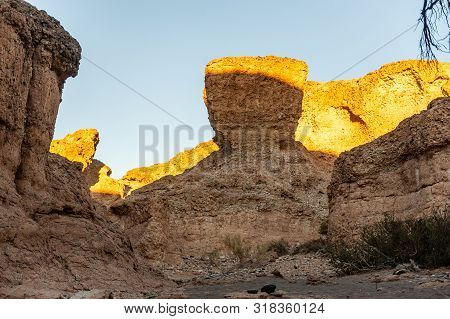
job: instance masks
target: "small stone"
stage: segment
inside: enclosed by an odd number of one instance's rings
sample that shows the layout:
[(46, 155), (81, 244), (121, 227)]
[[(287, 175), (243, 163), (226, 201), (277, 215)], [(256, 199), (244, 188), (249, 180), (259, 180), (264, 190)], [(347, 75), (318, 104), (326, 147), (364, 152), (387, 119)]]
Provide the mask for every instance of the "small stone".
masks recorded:
[(276, 285), (272, 284), (266, 284), (268, 285), (264, 285), (261, 289), (261, 292), (265, 292), (269, 294), (272, 294), (276, 289)]
[(257, 289), (250, 289), (246, 291), (248, 292), (246, 293), (251, 294), (257, 294), (259, 290)]

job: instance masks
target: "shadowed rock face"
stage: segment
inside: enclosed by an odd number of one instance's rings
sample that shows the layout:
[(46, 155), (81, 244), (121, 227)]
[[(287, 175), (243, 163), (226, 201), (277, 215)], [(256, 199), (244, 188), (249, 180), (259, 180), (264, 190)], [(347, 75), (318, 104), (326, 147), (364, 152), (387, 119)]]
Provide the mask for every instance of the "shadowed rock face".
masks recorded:
[[(407, 60), (387, 64), (376, 70), (358, 79), (323, 82), (306, 81), (307, 67), (305, 63), (297, 60), (270, 56), (262, 58), (243, 57), (212, 60), (207, 67), (208, 79), (214, 81), (214, 86), (208, 87), (208, 97), (205, 88), (203, 96), (206, 105), (214, 98), (214, 105), (208, 105), (211, 123), (216, 127), (218, 141), (228, 135), (228, 142), (222, 141), (222, 147), (230, 147), (244, 139), (246, 144), (250, 144), (252, 139), (272, 139), (273, 147), (279, 147), (276, 141), (284, 143), (291, 140), (292, 121), (300, 117), (294, 138), (311, 151), (318, 151), (338, 155), (342, 152), (371, 141), (380, 136), (394, 130), (400, 121), (424, 110), (432, 99), (450, 94), (450, 63), (440, 62), (431, 65), (423, 61)], [(296, 97), (291, 101), (299, 104), (288, 108), (276, 109), (280, 104), (274, 103), (261, 109), (248, 106), (252, 103), (259, 103), (258, 92), (253, 97), (245, 96), (240, 93), (249, 91), (244, 88), (235, 91), (235, 95), (225, 97), (222, 92), (227, 89), (228, 81), (224, 76), (233, 77), (240, 73), (253, 77), (252, 81), (257, 82), (262, 74), (268, 78), (277, 80), (303, 92), (302, 106)], [(168, 175), (179, 175), (218, 148), (213, 142), (200, 144), (192, 150), (180, 153), (168, 162), (130, 170), (117, 182), (121, 182), (132, 191)], [(109, 178), (95, 187), (100, 191), (104, 190), (109, 194), (116, 188), (108, 186), (114, 182)], [(281, 95), (275, 91), (267, 92), (274, 100), (288, 98), (284, 89)], [(214, 75), (218, 75), (223, 82), (214, 80)], [(242, 105), (238, 110), (232, 105)], [(216, 126), (216, 117), (221, 127)], [(245, 148), (245, 145), (240, 145), (237, 149)], [(191, 157), (190, 161), (182, 160)], [(245, 86), (244, 82), (239, 86)]]
[(59, 22), (22, 1), (0, 1), (0, 26), (2, 58), (0, 62), (0, 88), (1, 120), (0, 143), (2, 150), (0, 157), (2, 165), (0, 173), (4, 182), (1, 187), (3, 191), (17, 191), (21, 194), (31, 194), (40, 191), (46, 184), (45, 168), (47, 163), (47, 154), (53, 134), (55, 122), (64, 82), (69, 77), (77, 74), (81, 51), (79, 44), (60, 26)]
[(441, 98), (435, 100), (429, 105), (428, 109), (401, 122), (395, 130), (367, 144), (360, 146), (342, 154), (336, 161), (329, 190), (330, 207), (329, 224), (329, 234), (333, 240), (343, 239), (348, 240), (354, 239), (361, 231), (362, 227), (381, 220), (384, 214), (391, 214), (401, 218), (422, 216), (444, 208), (450, 204), (450, 98)]
[[(201, 255), (224, 247), (224, 238), (228, 235), (240, 235), (248, 245), (252, 247), (273, 240), (283, 238), (289, 242), (301, 242), (318, 237), (318, 228), (328, 211), (326, 189), (333, 159), (317, 153), (310, 153), (301, 144), (294, 141), (296, 118), (300, 112), (302, 95), (302, 90), (290, 83), (284, 82), (264, 70), (268, 62), (263, 58), (253, 58), (251, 71), (239, 67), (241, 60), (237, 58), (219, 60), (232, 69), (222, 73), (216, 67), (213, 72), (208, 66), (205, 80), (208, 112), (211, 123), (216, 132), (216, 141), (220, 149), (180, 176), (164, 178), (135, 191), (128, 197), (111, 208), (113, 213), (120, 217), (132, 240), (133, 245), (148, 258), (170, 261), (184, 255)], [(275, 60), (281, 68), (293, 60), (268, 57), (271, 63)], [(301, 61), (296, 65), (303, 66)]]
[(106, 214), (91, 201), (88, 188), (81, 172), (83, 166), (54, 154), (48, 154), (64, 82), (69, 77), (77, 74), (81, 50), (77, 42), (60, 26), (59, 22), (25, 2), (13, 0), (1, 0), (0, 5), (0, 213), (0, 297), (58, 297), (80, 290), (89, 290), (95, 288), (134, 292), (138, 295), (157, 285), (159, 281), (151, 271), (140, 263), (134, 254), (128, 239), (119, 228), (105, 218)]
[(220, 148), (231, 148), (237, 151), (248, 148), (264, 148), (265, 144), (294, 144), (294, 136), (297, 125), (297, 118), (301, 112), (301, 107), (303, 92), (300, 90), (285, 83), (262, 74), (226, 73), (224, 74), (210, 74), (206, 76), (207, 105), (210, 122), (216, 133), (215, 141)]

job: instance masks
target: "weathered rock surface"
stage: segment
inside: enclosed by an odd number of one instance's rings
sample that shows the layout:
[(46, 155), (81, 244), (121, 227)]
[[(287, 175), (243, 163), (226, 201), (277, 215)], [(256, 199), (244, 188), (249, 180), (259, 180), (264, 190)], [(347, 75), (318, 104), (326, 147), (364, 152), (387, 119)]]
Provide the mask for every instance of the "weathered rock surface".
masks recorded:
[(119, 199), (124, 197), (125, 193), (126, 187), (122, 182), (111, 177), (112, 171), (109, 166), (106, 165), (100, 161), (94, 159), (92, 162), (83, 173), (87, 179), (88, 183), (90, 187), (91, 195), (96, 201), (108, 206), (112, 203)]
[(1, 1), (0, 6), (0, 35), (0, 44), (2, 58), (0, 62), (0, 90), (1, 119), (0, 144), (2, 148), (1, 157), (1, 176), (2, 182), (1, 191), (25, 194), (31, 194), (46, 186), (45, 168), (47, 163), (48, 148), (52, 137), (63, 85), (66, 78), (76, 76), (81, 52), (79, 44), (52, 18), (21, 1)]
[[(170, 261), (184, 255), (201, 255), (224, 247), (224, 237), (238, 233), (250, 247), (282, 237), (289, 242), (300, 242), (317, 238), (319, 225), (328, 213), (326, 190), (333, 159), (317, 153), (311, 153), (293, 139), (297, 123), (295, 114), (300, 114), (302, 97), (301, 80), (294, 85), (283, 81), (272, 75), (286, 68), (292, 68), (295, 74), (303, 74), (303, 82), (306, 77), (306, 65), (300, 61), (270, 57), (266, 58), (236, 58), (217, 60), (207, 66), (205, 79), (207, 102), (210, 121), (216, 132), (215, 141), (220, 149), (180, 176), (164, 178), (135, 191), (127, 198), (111, 207), (113, 213), (120, 217), (137, 250), (150, 259)], [(252, 69), (241, 68), (242, 64), (246, 65), (251, 60)], [(280, 69), (266, 69), (268, 64)], [(223, 71), (218, 65), (226, 66)]]
[(124, 196), (126, 185), (119, 180), (110, 177), (112, 170), (105, 164), (98, 160), (94, 159), (97, 146), (99, 142), (99, 132), (95, 129), (81, 129), (67, 135), (63, 139), (51, 141), (50, 152), (61, 156), (73, 162), (81, 163), (83, 174), (90, 189), (92, 197), (98, 202), (107, 205)]
[(142, 167), (133, 169), (127, 172), (119, 181), (128, 188), (130, 192), (149, 184), (166, 176), (175, 176), (181, 174), (186, 170), (190, 169), (196, 165), (202, 160), (208, 156), (213, 152), (218, 150), (218, 146), (212, 141), (202, 142), (192, 149), (181, 152), (177, 154), (167, 162), (155, 164), (147, 167)]
[[(295, 134), (295, 139), (303, 144), (309, 151), (318, 151), (336, 155), (368, 142), (393, 130), (402, 120), (420, 112), (435, 98), (450, 95), (450, 64), (442, 62), (432, 65), (420, 61), (410, 60), (391, 63), (358, 79), (325, 82), (305, 81), (307, 72), (306, 64), (299, 68), (299, 61), (288, 59), (284, 60), (269, 56), (259, 60), (248, 57), (220, 59), (211, 62), (208, 67), (211, 72), (228, 73), (244, 71), (248, 74), (258, 74), (264, 69), (264, 74), (303, 90), (302, 114), (284, 114), (296, 120), (300, 118)], [(134, 190), (168, 175), (177, 175), (194, 165), (183, 166), (178, 165), (176, 157), (174, 161), (131, 170), (121, 179), (130, 189)], [(201, 144), (192, 151), (198, 151), (200, 161), (217, 149)], [(228, 114), (236, 124), (240, 119), (235, 114)], [(277, 111), (272, 114), (276, 116), (285, 110)], [(206, 89), (203, 100), (207, 103)], [(243, 123), (249, 127), (252, 123)]]
[(88, 165), (91, 164), (96, 151), (96, 148), (99, 142), (99, 132), (95, 129), (81, 129), (67, 135), (62, 139), (52, 141), (50, 147), (50, 152), (64, 157), (73, 162), (77, 162), (83, 164), (83, 170), (85, 170)]
[(360, 232), (362, 227), (382, 219), (383, 214), (393, 214), (400, 218), (426, 215), (450, 204), (450, 98), (441, 98), (435, 100), (429, 105), (428, 109), (401, 122), (395, 130), (367, 144), (360, 146), (342, 154), (336, 161), (329, 190), (330, 207), (329, 224), (329, 233), (332, 239), (336, 240), (341, 239), (347, 240), (355, 238)]
[(140, 292), (148, 292), (160, 283), (158, 277), (142, 264), (135, 255), (127, 237), (120, 228), (105, 218), (106, 214), (92, 202), (85, 180), (81, 173), (82, 165), (48, 152), (64, 83), (67, 77), (76, 75), (81, 52), (79, 44), (60, 26), (59, 22), (25, 2), (16, 0), (2, 0), (0, 6), (0, 142), (0, 297), (57, 297), (64, 293), (82, 290), (103, 289)]
[(368, 142), (395, 129), (401, 121), (426, 109), (428, 104), (436, 98), (450, 95), (450, 63), (443, 63), (429, 64), (422, 61), (409, 60), (396, 62), (382, 66), (381, 68), (358, 79), (333, 81), (322, 83), (310, 81), (306, 83), (304, 90), (303, 110), (296, 133), (296, 139), (302, 142), (307, 149), (325, 152), (336, 155)]

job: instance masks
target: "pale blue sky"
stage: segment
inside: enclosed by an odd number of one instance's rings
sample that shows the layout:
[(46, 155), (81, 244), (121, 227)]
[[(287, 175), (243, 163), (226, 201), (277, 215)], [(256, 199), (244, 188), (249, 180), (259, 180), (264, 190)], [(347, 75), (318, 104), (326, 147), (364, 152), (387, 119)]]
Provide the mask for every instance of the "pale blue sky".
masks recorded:
[[(319, 1), (289, 0), (267, 1), (263, 0), (245, 1), (226, 0), (174, 1), (32, 0), (31, 3), (58, 19), (62, 24), (80, 43), (85, 55), (195, 129), (208, 124), (207, 114), (202, 98), (204, 67), (210, 59), (226, 56), (253, 55), (277, 55), (305, 60), (309, 66), (309, 80), (328, 81), (415, 23), (423, 0), (381, 0), (373, 1), (337, 0)], [(139, 166), (138, 137), (139, 125), (169, 126), (171, 131), (179, 123), (87, 62), (82, 59), (78, 77), (67, 80), (56, 126), (55, 139), (79, 128), (94, 127), (99, 130), (101, 139), (96, 157), (112, 167), (114, 176), (120, 176), (129, 169)], [(362, 76), (388, 62), (418, 58), (419, 31), (411, 30), (339, 78), (345, 79)], [(197, 137), (193, 139), (183, 138), (180, 143), (183, 148), (191, 148), (199, 142)], [(439, 59), (448, 61), (448, 55), (440, 54)], [(146, 165), (153, 163), (153, 158), (148, 156)], [(159, 161), (167, 159), (160, 155)]]

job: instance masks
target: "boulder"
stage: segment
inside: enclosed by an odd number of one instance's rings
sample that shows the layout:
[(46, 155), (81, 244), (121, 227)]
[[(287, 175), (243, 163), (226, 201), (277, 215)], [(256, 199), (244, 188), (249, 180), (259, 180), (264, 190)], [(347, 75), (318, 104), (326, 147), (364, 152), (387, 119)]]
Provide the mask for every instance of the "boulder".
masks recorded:
[(430, 214), (444, 208), (450, 204), (450, 98), (439, 98), (430, 103), (427, 110), (402, 121), (395, 130), (378, 138), (371, 142), (341, 154), (335, 163), (331, 183), (328, 190), (330, 203), (329, 228), (329, 236), (334, 240), (351, 240), (356, 238), (360, 233), (363, 227), (381, 220), (385, 214), (392, 214), (399, 218), (416, 217)]
[[(214, 59), (207, 67), (205, 80), (207, 105), (210, 122), (217, 133), (214, 141), (220, 148), (181, 175), (166, 177), (134, 191), (131, 195), (111, 206), (112, 212), (121, 218), (122, 223), (132, 240), (133, 246), (147, 258), (155, 260), (172, 261), (186, 255), (202, 255), (216, 249), (223, 249), (225, 237), (238, 235), (249, 248), (282, 238), (291, 243), (307, 241), (319, 237), (318, 229), (328, 213), (328, 208), (326, 191), (334, 158), (318, 153), (310, 153), (299, 143), (293, 140), (298, 118), (301, 111), (302, 85), (306, 77), (306, 65), (301, 61), (271, 57), (256, 57)], [(298, 77), (296, 81), (288, 80), (279, 75), (288, 71)]]

